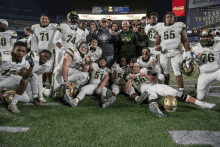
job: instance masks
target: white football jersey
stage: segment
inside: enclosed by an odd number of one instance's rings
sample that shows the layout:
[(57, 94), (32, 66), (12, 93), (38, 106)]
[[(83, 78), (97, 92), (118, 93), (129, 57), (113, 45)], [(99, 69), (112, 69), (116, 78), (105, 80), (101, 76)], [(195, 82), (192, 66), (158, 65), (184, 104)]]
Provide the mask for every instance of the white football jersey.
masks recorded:
[[(140, 77), (140, 73), (143, 72), (141, 73), (145, 73), (148, 71), (146, 70), (148, 69), (144, 68), (142, 69), (141, 69), (139, 73), (135, 74), (135, 78), (131, 80), (131, 82), (134, 88), (140, 92), (142, 91), (143, 87), (141, 86), (145, 86), (147, 84), (153, 84), (151, 83), (150, 82), (146, 77)], [(131, 73), (125, 78), (128, 79), (129, 79), (129, 78), (132, 73)]]
[(205, 47), (203, 48), (200, 43), (197, 44), (193, 47), (192, 47), (191, 51), (194, 52), (194, 55), (198, 55), (198, 54), (202, 53), (202, 64), (199, 65), (200, 73), (210, 73), (215, 71), (219, 69), (220, 69), (220, 41), (216, 42), (213, 46), (209, 47)]
[(186, 27), (184, 23), (180, 22), (175, 22), (174, 24), (170, 26), (166, 26), (165, 23), (160, 24), (160, 27), (157, 28), (158, 34), (159, 35), (161, 36), (161, 41), (160, 45), (162, 46), (162, 50), (181, 50), (182, 46), (181, 39), (181, 33)]
[(149, 40), (148, 41), (148, 47), (154, 47), (154, 42), (155, 44), (156, 38), (158, 33), (157, 30), (160, 26), (161, 24), (162, 26), (162, 23), (158, 23), (154, 25), (148, 24), (147, 26), (146, 24), (145, 31), (146, 35), (147, 35)]
[(89, 52), (87, 53), (88, 57), (89, 55), (92, 62), (96, 62), (101, 56), (102, 54), (102, 49), (101, 48), (97, 46), (96, 50), (94, 51), (89, 50)]
[[(52, 65), (52, 61), (50, 60), (49, 60), (44, 64), (40, 64), (40, 57), (38, 53), (36, 52), (35, 52), (31, 54), (31, 56), (34, 62), (34, 66), (32, 72), (32, 73), (36, 73), (37, 75), (41, 75), (45, 73), (46, 72), (48, 72)], [(30, 56), (30, 52), (28, 55)]]
[(79, 43), (83, 42), (82, 41), (86, 42), (86, 37), (89, 33), (89, 32), (86, 28), (84, 32), (82, 29), (81, 29), (77, 27), (77, 31), (78, 33), (81, 37), (80, 36), (81, 39)]
[(16, 75), (20, 74), (20, 70), (23, 68), (27, 68), (28, 69), (30, 65), (28, 61), (24, 60), (26, 59), (24, 57), (21, 62), (13, 62), (12, 59), (11, 53), (8, 51), (0, 51), (0, 80), (3, 79), (4, 79), (12, 75), (12, 74)]
[(81, 36), (82, 35), (78, 34), (78, 28), (75, 30), (71, 29), (69, 25), (67, 24), (61, 24), (57, 26), (57, 30), (55, 34), (54, 41), (55, 45), (57, 42), (61, 42), (62, 46), (66, 49), (67, 49), (71, 47), (72, 47), (76, 48), (78, 44), (81, 40)]
[[(73, 57), (71, 58), (73, 59), (69, 65), (69, 68), (74, 68), (78, 70), (82, 70), (82, 64), (84, 64), (85, 58), (81, 57), (80, 52), (76, 49), (72, 47), (73, 48), (68, 48), (66, 52), (68, 52), (65, 54), (68, 54)], [(61, 62), (57, 65), (60, 70), (62, 70), (62, 67), (64, 58), (63, 56)]]
[(97, 63), (92, 63), (93, 67), (93, 70), (89, 73), (91, 73), (90, 81), (89, 82), (90, 84), (94, 84), (98, 85), (102, 80), (104, 77), (110, 73), (110, 69), (109, 69), (106, 67), (102, 69), (101, 67), (100, 69)]
[(36, 49), (33, 48), (32, 50), (40, 52), (38, 51), (40, 51), (44, 49), (46, 49), (50, 51), (52, 51), (52, 48), (53, 50), (55, 46), (54, 45), (53, 40), (54, 36), (57, 26), (57, 24), (54, 24), (50, 23), (47, 27), (43, 27), (39, 24), (38, 24), (32, 26), (33, 34), (33, 38), (32, 36), (33, 40), (35, 38), (37, 39), (34, 41), (36, 44)]
[(0, 32), (0, 51), (10, 51), (11, 53), (14, 43), (16, 42), (17, 38), (17, 33), (15, 31), (11, 30), (7, 30), (4, 32)]
[(157, 66), (154, 66), (151, 62), (154, 60), (156, 63), (156, 58), (152, 56), (149, 57), (147, 62), (146, 63), (143, 59), (143, 56), (141, 56), (137, 58), (137, 62), (141, 65), (141, 68), (145, 68), (149, 70), (151, 75), (157, 73), (158, 73), (158, 71)]
[(128, 77), (126, 76), (132, 72), (132, 70), (131, 68), (128, 64), (127, 66), (122, 68), (119, 64), (116, 64), (115, 72), (116, 74), (113, 80), (113, 83), (117, 85), (126, 83), (125, 80), (125, 78)]

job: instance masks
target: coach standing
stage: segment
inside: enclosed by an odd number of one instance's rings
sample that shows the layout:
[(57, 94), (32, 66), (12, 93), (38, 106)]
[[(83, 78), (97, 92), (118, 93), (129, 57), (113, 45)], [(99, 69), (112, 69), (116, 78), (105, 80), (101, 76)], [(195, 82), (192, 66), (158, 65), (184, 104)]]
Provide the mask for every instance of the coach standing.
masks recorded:
[(106, 18), (102, 18), (101, 21), (101, 28), (96, 32), (92, 30), (91, 31), (87, 37), (87, 42), (89, 42), (94, 38), (98, 40), (98, 46), (102, 48), (102, 54), (107, 60), (107, 67), (111, 67), (114, 61), (114, 44), (119, 41), (119, 39), (117, 35), (116, 35), (114, 31), (110, 30), (107, 26), (107, 20)]

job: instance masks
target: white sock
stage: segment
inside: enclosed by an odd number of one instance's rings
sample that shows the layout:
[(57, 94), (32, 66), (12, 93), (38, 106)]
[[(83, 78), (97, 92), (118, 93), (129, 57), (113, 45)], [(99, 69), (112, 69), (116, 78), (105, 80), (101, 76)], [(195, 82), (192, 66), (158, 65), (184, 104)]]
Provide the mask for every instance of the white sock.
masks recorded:
[(79, 98), (75, 98), (75, 100), (78, 104), (79, 101)]
[(37, 94), (33, 94), (33, 99), (38, 97), (38, 95)]
[(48, 97), (49, 97), (51, 90), (49, 89), (45, 89), (43, 92), (44, 95)]
[(136, 96), (135, 98), (136, 102), (137, 100), (139, 97), (140, 96)]
[(184, 88), (179, 88), (180, 91), (184, 91)]
[(15, 95), (11, 103), (12, 104), (17, 104), (18, 100), (22, 98), (22, 95), (15, 94)]
[(203, 103), (202, 101), (198, 100), (196, 100), (195, 103), (195, 105), (201, 106)]

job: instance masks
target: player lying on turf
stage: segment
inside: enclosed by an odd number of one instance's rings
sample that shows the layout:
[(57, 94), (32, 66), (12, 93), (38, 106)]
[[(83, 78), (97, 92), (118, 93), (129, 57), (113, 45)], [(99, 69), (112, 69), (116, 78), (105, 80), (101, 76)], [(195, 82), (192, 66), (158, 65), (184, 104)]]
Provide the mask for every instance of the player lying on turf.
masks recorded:
[(20, 98), (21, 99), (29, 99), (25, 91), (28, 84), (28, 79), (33, 69), (34, 63), (31, 57), (24, 58), (25, 55), (27, 50), (26, 44), (23, 42), (17, 41), (19, 42), (15, 42), (12, 52), (10, 53), (7, 51), (0, 51), (0, 88), (10, 88), (8, 89), (15, 88), (17, 85), (18, 87), (15, 94), (13, 99), (8, 106), (8, 109), (14, 113), (20, 113), (20, 111), (17, 107), (16, 105)]
[(197, 84), (197, 99), (202, 100), (207, 96), (211, 85), (214, 81), (220, 81), (220, 42), (219, 37), (217, 37), (215, 38), (216, 35), (214, 30), (213, 30), (209, 27), (203, 29), (200, 35), (200, 43), (196, 44), (193, 48), (192, 46), (192, 52), (194, 52), (195, 58), (195, 63), (199, 65), (199, 70), (200, 72)]
[(137, 58), (137, 62), (140, 64), (141, 68), (145, 68), (149, 70), (149, 73), (158, 79), (158, 83), (163, 84), (164, 82), (164, 75), (162, 74), (162, 70), (160, 65), (156, 58), (154, 57), (156, 56), (150, 56), (151, 51), (150, 50), (150, 49), (146, 47), (142, 49), (142, 56), (141, 56)]
[[(67, 81), (72, 82), (72, 81), (76, 81), (75, 85), (77, 88), (82, 85), (87, 81), (88, 77), (88, 73), (82, 71), (85, 63), (85, 55), (87, 54), (88, 50), (88, 45), (84, 42), (83, 42), (76, 48), (78, 49), (72, 48), (68, 48), (66, 53), (64, 57), (63, 57), (61, 61), (54, 70), (54, 76), (53, 78), (54, 82), (53, 93), (53, 97), (57, 97), (55, 96), (55, 92), (59, 87), (61, 84), (65, 89), (67, 82)], [(62, 87), (61, 89), (63, 89)]]
[(72, 106), (77, 106), (78, 102), (84, 99), (85, 95), (90, 95), (94, 94), (101, 95), (101, 99), (103, 103), (102, 106), (103, 108), (107, 107), (111, 104), (116, 100), (116, 97), (112, 95), (112, 92), (105, 87), (107, 80), (108, 82), (110, 70), (106, 66), (105, 68), (106, 64), (107, 61), (105, 57), (100, 57), (98, 61), (98, 65), (97, 63), (91, 63), (89, 66), (89, 71), (91, 76), (88, 85), (82, 87), (79, 93), (69, 104)]
[(139, 97), (132, 86), (131, 87), (129, 91), (126, 91), (124, 87), (125, 87), (126, 82), (125, 78), (128, 74), (132, 73), (132, 67), (127, 64), (127, 60), (126, 57), (122, 57), (119, 59), (119, 63), (116, 63), (112, 65), (111, 69), (113, 73), (111, 73), (111, 78), (113, 82), (113, 84), (111, 86), (112, 91), (112, 95), (116, 97), (119, 93), (123, 93), (127, 94), (137, 102), (137, 104), (141, 104), (145, 99), (147, 99), (148, 94), (146, 93), (144, 93), (140, 96)]
[(185, 94), (185, 93), (175, 89), (167, 85), (161, 84), (157, 84), (157, 79), (149, 73), (149, 71), (145, 68), (141, 69), (139, 63), (135, 63), (132, 70), (133, 74), (130, 74), (126, 77), (128, 81), (127, 82), (125, 86), (125, 90), (128, 91), (129, 91), (132, 85), (133, 85), (135, 89), (142, 93), (145, 91), (147, 91), (149, 95), (148, 98), (149, 104), (149, 108), (151, 112), (155, 113), (158, 117), (162, 117), (164, 116), (162, 112), (160, 111), (159, 106), (156, 100), (158, 99), (158, 96), (165, 96), (170, 95), (175, 96), (177, 100), (194, 104), (199, 106), (202, 108), (206, 108), (211, 109), (215, 107), (217, 105), (204, 102), (197, 100), (189, 95)]

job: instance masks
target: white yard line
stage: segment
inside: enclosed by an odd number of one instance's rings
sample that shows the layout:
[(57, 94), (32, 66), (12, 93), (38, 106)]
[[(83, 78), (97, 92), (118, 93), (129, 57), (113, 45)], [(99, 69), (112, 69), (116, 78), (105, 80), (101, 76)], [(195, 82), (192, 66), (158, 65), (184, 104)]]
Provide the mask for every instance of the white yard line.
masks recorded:
[(12, 127), (6, 126), (8, 127), (4, 126), (0, 126), (0, 131), (9, 132), (26, 132), (31, 128), (27, 127)]
[[(51, 106), (56, 106), (61, 104), (55, 103), (43, 103), (43, 107), (44, 105)], [(23, 105), (35, 105), (32, 103), (26, 103)]]
[(199, 144), (211, 145), (215, 147), (219, 147), (220, 145), (220, 131), (185, 131), (171, 130), (173, 131), (168, 131), (172, 138), (175, 143), (180, 144), (186, 145)]

